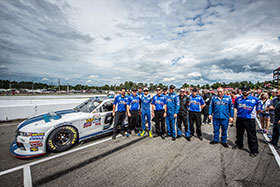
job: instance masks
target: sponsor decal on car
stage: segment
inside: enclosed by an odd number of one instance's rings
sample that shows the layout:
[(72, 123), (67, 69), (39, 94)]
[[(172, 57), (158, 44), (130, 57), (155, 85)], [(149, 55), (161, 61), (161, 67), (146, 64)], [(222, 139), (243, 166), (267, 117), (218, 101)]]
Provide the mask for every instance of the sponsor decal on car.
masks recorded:
[(29, 151), (34, 152), (38, 151), (38, 147), (33, 147), (29, 149), (31, 150)]
[(89, 127), (93, 125), (92, 124), (94, 120), (94, 118), (90, 118), (86, 120), (86, 123), (84, 123), (83, 128)]
[(42, 133), (30, 133), (30, 136), (34, 137), (35, 136), (44, 136), (46, 134)]
[(29, 142), (30, 146), (30, 148), (38, 147), (36, 148), (41, 147), (43, 146), (43, 145), (42, 141), (31, 141), (33, 142)]

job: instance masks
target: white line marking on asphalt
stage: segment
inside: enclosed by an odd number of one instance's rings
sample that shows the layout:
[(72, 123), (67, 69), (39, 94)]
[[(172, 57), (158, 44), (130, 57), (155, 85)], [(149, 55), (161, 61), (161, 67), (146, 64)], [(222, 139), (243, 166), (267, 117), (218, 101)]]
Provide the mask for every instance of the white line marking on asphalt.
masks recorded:
[[(29, 167), (46, 161), (63, 156), (74, 152), (79, 151), (86, 148), (96, 145), (100, 144), (101, 143), (106, 142), (110, 140), (112, 140), (111, 136), (110, 138), (105, 139), (98, 142), (93, 142), (95, 143), (90, 144), (74, 149), (64, 152), (57, 154), (53, 156), (52, 156), (39, 160), (29, 163), (13, 168), (3, 171), (0, 172), (0, 176), (16, 171), (22, 169), (27, 166)], [(118, 137), (122, 136), (120, 135), (116, 136)]]
[(13, 124), (5, 124), (1, 125), (0, 123), (0, 127), (5, 127), (18, 125), (20, 123), (17, 123)]
[[(274, 146), (273, 146), (270, 144), (268, 144), (272, 152), (279, 167), (280, 167), (280, 157), (276, 150), (275, 150)], [(270, 140), (267, 135), (268, 134), (263, 133), (263, 135), (266, 141), (270, 141)], [(258, 124), (259, 128), (261, 128), (261, 125), (259, 120), (257, 118), (256, 120)]]
[(32, 180), (30, 166), (25, 166), (23, 169), (24, 186), (25, 187), (32, 187)]

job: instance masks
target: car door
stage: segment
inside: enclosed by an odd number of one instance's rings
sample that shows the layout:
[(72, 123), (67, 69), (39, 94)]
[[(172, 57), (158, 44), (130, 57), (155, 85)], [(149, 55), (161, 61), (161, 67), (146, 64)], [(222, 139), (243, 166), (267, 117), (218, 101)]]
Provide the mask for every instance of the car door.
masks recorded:
[(104, 102), (102, 106), (100, 107), (101, 111), (101, 121), (103, 128), (103, 130), (107, 130), (113, 128), (113, 117), (112, 113), (113, 109), (113, 101), (111, 100)]

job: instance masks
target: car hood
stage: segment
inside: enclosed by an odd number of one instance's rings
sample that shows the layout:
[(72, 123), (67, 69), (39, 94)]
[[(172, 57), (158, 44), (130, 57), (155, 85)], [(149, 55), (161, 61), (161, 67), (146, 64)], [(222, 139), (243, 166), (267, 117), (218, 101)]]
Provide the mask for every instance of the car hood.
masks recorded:
[[(39, 115), (33, 116), (27, 119), (18, 125), (17, 130), (19, 130), (25, 127), (26, 126), (33, 124), (35, 124), (35, 123), (39, 125), (42, 124), (50, 123), (54, 121), (58, 122), (59, 121), (64, 120), (66, 116), (70, 115), (69, 114), (73, 115), (74, 113), (78, 113), (78, 112), (72, 109), (69, 109), (65, 110), (61, 110), (48, 113), (41, 114)], [(51, 120), (54, 119), (56, 120)]]

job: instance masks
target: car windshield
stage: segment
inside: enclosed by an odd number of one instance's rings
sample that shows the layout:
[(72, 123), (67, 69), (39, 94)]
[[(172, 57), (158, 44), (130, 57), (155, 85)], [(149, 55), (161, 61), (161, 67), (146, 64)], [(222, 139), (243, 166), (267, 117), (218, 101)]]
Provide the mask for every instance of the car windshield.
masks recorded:
[(93, 111), (100, 103), (102, 103), (103, 100), (99, 98), (91, 98), (89, 99), (83, 103), (74, 108), (74, 110), (81, 112), (85, 112), (89, 113)]

